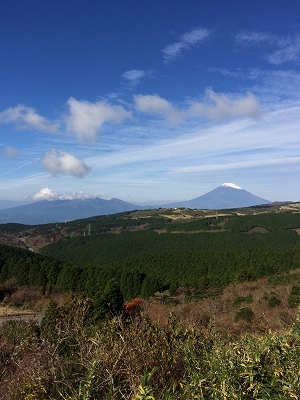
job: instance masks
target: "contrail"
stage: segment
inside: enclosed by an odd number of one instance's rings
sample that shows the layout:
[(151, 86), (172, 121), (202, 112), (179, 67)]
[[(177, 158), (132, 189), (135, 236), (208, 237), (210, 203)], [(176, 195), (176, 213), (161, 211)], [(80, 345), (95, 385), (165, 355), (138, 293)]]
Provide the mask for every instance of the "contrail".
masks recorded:
[(34, 160), (24, 164), (16, 168), (1, 174), (0, 173), (0, 177), (4, 175), (8, 174), (24, 167), (37, 161), (41, 159), (39, 158), (38, 158)]

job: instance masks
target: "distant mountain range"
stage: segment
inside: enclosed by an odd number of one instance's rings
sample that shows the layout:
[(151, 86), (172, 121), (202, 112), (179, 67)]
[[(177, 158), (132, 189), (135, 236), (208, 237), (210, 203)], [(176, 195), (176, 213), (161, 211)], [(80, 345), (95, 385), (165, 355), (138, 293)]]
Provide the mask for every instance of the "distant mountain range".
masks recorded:
[[(66, 200), (58, 200), (50, 201), (44, 200), (25, 205), (8, 208), (0, 210), (0, 224), (7, 223), (18, 223), (32, 225), (53, 223), (86, 218), (98, 215), (113, 214), (128, 211), (148, 209), (153, 208), (149, 206), (141, 206), (133, 204), (114, 198), (110, 200), (96, 198)], [(270, 201), (256, 196), (237, 186), (231, 183), (224, 183), (224, 184), (205, 194), (192, 200), (177, 202), (161, 205), (164, 208), (174, 208), (179, 207), (203, 209), (213, 209), (217, 210), (222, 209), (239, 208), (271, 203)]]
[(114, 214), (119, 212), (146, 209), (151, 208), (136, 205), (114, 198), (110, 200), (101, 199), (96, 197), (94, 198), (66, 200), (55, 200), (51, 201), (45, 200), (39, 201), (29, 204), (0, 210), (0, 224), (13, 222), (18, 223), (32, 225), (53, 223), (54, 222), (63, 222), (73, 220), (86, 218), (97, 215)]

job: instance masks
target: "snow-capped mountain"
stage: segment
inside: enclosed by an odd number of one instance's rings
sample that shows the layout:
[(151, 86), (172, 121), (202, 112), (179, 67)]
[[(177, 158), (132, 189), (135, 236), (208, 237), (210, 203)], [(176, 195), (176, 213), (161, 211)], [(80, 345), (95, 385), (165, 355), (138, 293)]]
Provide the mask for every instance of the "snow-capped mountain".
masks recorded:
[(242, 188), (232, 183), (224, 183), (220, 186), (224, 187), (228, 187), (236, 189), (240, 189), (243, 190)]
[(187, 201), (178, 202), (166, 205), (164, 206), (171, 207), (181, 207), (203, 209), (220, 209), (239, 208), (252, 206), (271, 203), (270, 201), (256, 196), (236, 185), (232, 183), (225, 183), (220, 186), (209, 192), (201, 196), (191, 200)]

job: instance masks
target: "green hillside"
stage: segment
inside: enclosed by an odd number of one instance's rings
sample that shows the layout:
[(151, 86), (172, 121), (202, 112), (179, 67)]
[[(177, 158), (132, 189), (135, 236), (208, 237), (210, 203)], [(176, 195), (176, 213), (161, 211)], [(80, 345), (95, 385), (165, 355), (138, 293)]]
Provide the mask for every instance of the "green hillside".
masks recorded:
[(40, 248), (39, 255), (32, 252), (18, 250), (14, 255), (13, 250), (1, 247), (0, 252), (1, 267), (0, 274), (0, 283), (13, 277), (22, 285), (57, 285), (63, 289), (77, 291), (92, 297), (97, 296), (104, 291), (108, 281), (114, 278), (126, 301), (138, 295), (147, 298), (157, 292), (168, 290), (174, 295), (179, 288), (190, 290), (197, 299), (219, 291), (228, 284), (272, 276), (300, 267), (300, 215), (297, 208), (288, 209), (252, 207), (248, 209), (219, 212), (183, 209), (164, 209), (129, 212), (74, 221), (64, 224), (51, 224), (32, 227), (20, 225), (18, 234), (18, 224), (10, 224), (2, 225), (0, 231), (6, 238), (10, 235), (24, 236), (31, 247), (37, 239), (45, 243), (53, 242)]
[(52, 258), (40, 255), (27, 250), (1, 244), (0, 245), (0, 284), (12, 278), (15, 278), (17, 285), (40, 286), (51, 284), (55, 285), (60, 271), (64, 268), (64, 264), (61, 262)]
[[(189, 219), (178, 218), (170, 219), (171, 214), (177, 211), (171, 211), (162, 218), (153, 213), (147, 217), (141, 216), (133, 218), (131, 214), (118, 215), (106, 220), (106, 233), (99, 233), (99, 226), (105, 221), (89, 219), (90, 236), (79, 236), (62, 238), (55, 243), (44, 247), (40, 250), (42, 254), (77, 265), (63, 270), (58, 278), (59, 285), (65, 289), (81, 290), (91, 295), (104, 288), (106, 280), (116, 278), (126, 299), (136, 296), (147, 297), (157, 291), (169, 289), (173, 292), (179, 287), (191, 288), (198, 296), (203, 296), (208, 291), (217, 290), (231, 283), (252, 280), (298, 268), (300, 264), (300, 237), (296, 231), (300, 226), (300, 214), (288, 212), (280, 213), (261, 213), (257, 215), (238, 216), (234, 213), (224, 216), (212, 216)], [(139, 227), (139, 229), (129, 230), (129, 226)]]

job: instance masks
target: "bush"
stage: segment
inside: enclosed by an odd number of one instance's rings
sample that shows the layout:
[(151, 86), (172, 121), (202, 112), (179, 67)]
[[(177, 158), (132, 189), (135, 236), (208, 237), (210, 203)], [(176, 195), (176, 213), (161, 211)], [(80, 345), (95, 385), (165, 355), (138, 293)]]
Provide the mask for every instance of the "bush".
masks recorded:
[(245, 320), (245, 321), (250, 323), (252, 320), (254, 316), (254, 312), (248, 307), (243, 307), (236, 313), (235, 317), (235, 321), (237, 321), (241, 319)]
[(300, 290), (299, 286), (292, 286), (292, 288), (290, 294), (288, 298), (288, 303), (291, 308), (296, 308), (300, 303)]
[(269, 305), (272, 309), (273, 308), (277, 306), (280, 305), (281, 302), (277, 297), (275, 293), (271, 293), (269, 299)]
[(251, 303), (253, 302), (253, 298), (252, 294), (250, 294), (246, 296), (240, 296), (236, 295), (234, 299), (234, 305), (237, 306), (238, 306), (243, 303)]

